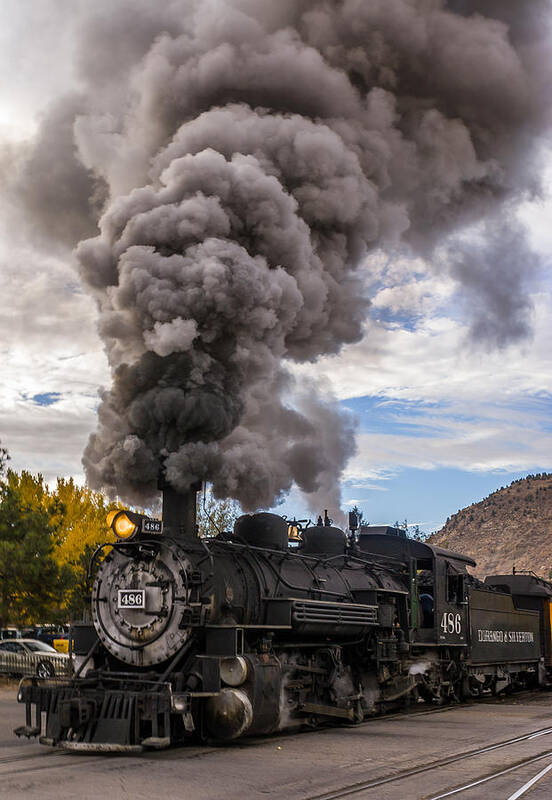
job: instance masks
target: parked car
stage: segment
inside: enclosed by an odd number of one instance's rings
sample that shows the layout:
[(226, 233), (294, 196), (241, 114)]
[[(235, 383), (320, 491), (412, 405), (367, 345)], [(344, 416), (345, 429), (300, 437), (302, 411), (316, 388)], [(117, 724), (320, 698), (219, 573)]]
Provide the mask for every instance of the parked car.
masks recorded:
[(12, 626), (8, 626), (8, 627), (0, 629), (0, 640), (11, 639), (17, 639), (21, 638), (22, 634), (16, 627)]
[(51, 646), (41, 641), (32, 639), (12, 639), (0, 641), (0, 673), (22, 676), (37, 676), (43, 678), (50, 678), (58, 676), (66, 676), (70, 673), (71, 663), (68, 655), (59, 653)]
[(68, 626), (48, 624), (49, 625), (38, 625), (25, 629), (23, 633), (25, 638), (30, 638), (42, 641), (54, 647), (54, 640), (63, 636), (68, 633)]

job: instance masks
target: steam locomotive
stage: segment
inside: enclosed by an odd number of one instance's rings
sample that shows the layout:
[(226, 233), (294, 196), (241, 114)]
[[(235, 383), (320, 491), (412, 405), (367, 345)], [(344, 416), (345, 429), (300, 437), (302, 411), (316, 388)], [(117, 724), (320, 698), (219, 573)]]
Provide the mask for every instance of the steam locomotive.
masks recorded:
[(21, 682), (17, 699), (26, 706), (26, 724), (14, 730), (18, 736), (38, 736), (41, 743), (76, 751), (132, 751), (163, 747), (190, 739), (226, 741), (290, 728), (339, 722), (353, 724), (389, 709), (424, 700), (438, 703), (521, 686), (547, 686), (552, 666), (552, 584), (527, 574), (488, 577), (484, 584), (468, 573), (471, 558), (408, 538), (400, 528), (360, 526), (354, 514), (350, 515), (348, 536), (325, 516), (314, 525), (287, 521), (276, 514), (260, 513), (239, 517), (232, 532), (201, 539), (196, 534), (196, 486), (181, 495), (167, 485), (163, 491), (163, 523), (125, 511), (113, 512), (108, 520), (117, 538), (116, 543), (100, 549), (92, 596), (92, 624), (73, 627), (73, 647), (78, 669), (69, 679), (26, 678)]

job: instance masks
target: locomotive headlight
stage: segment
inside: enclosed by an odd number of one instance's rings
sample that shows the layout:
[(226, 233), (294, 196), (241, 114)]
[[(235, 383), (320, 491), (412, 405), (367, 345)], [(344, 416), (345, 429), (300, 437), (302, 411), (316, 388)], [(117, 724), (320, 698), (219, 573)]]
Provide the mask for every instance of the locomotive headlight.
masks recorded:
[(128, 513), (124, 511), (111, 511), (107, 516), (107, 524), (113, 531), (117, 537), (122, 540), (128, 540), (135, 534), (139, 527), (135, 522), (133, 522)]
[(154, 536), (162, 534), (163, 530), (163, 523), (159, 520), (128, 510), (121, 509), (110, 511), (106, 518), (107, 524), (120, 540), (128, 540), (134, 537), (138, 533)]
[(139, 527), (131, 521), (127, 515), (123, 513), (114, 520), (113, 527), (115, 534), (121, 539), (130, 539)]

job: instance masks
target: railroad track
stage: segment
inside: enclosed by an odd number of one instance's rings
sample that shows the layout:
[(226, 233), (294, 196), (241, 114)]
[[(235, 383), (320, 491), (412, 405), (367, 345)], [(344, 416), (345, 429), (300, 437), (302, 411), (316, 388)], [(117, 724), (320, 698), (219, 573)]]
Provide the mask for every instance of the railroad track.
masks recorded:
[[(335, 726), (320, 730), (283, 733), (278, 736), (245, 739), (226, 747), (192, 746), (186, 745), (159, 752), (147, 752), (137, 755), (82, 755), (76, 756), (65, 751), (38, 746), (14, 748), (14, 752), (0, 755), (0, 779), (18, 773), (33, 772), (37, 770), (60, 768), (64, 770), (82, 766), (82, 758), (98, 762), (108, 759), (112, 764), (116, 759), (124, 769), (132, 764), (164, 760), (168, 758), (181, 757), (183, 761), (192, 758), (201, 758), (224, 750), (252, 748), (287, 741), (298, 735), (322, 735), (335, 733)], [(552, 735), (552, 727), (539, 729), (518, 737), (511, 738), (486, 747), (457, 754), (447, 758), (426, 763), (411, 769), (369, 780), (352, 783), (329, 792), (310, 796), (304, 800), (331, 800), (354, 795), (371, 788), (404, 780), (409, 777), (436, 770), (457, 762), (546, 735)], [(366, 728), (375, 723), (390, 723), (415, 717), (449, 713), (460, 708), (474, 706), (472, 702), (460, 704), (414, 709), (406, 713), (402, 712), (379, 716), (362, 723), (354, 728)], [(525, 761), (512, 769), (518, 769), (549, 754), (545, 753)], [(444, 798), (459, 793), (464, 789), (456, 789), (450, 794), (443, 794)], [(439, 794), (430, 800), (438, 800)]]
[[(0, 757), (0, 765), (12, 763), (19, 761), (33, 759), (33, 758), (42, 759), (53, 756), (57, 756), (57, 757), (66, 755), (67, 754), (60, 750), (53, 750), (47, 749), (41, 746), (41, 750), (35, 749), (34, 745), (29, 745), (29, 747), (20, 748), (12, 747), (12, 752), (6, 751)], [(39, 744), (35, 746), (38, 748)]]
[[(526, 759), (508, 768), (500, 770), (475, 781), (470, 782), (443, 793), (426, 798), (426, 800), (442, 800), (483, 785), (491, 781), (519, 770), (531, 764), (536, 763), (548, 758), (552, 757), (552, 751), (530, 758)], [(521, 788), (509, 796), (506, 800), (516, 800), (521, 797), (528, 791), (552, 769), (552, 762), (524, 784)]]
[[(552, 728), (544, 728), (481, 748), (474, 749), (423, 764), (403, 771), (390, 773), (379, 778), (355, 782), (326, 792), (308, 796), (303, 800), (337, 800), (388, 784), (397, 783), (424, 773), (432, 772), (462, 761), (466, 761), (491, 752), (533, 740), (542, 736), (552, 735)], [(443, 793), (431, 796), (427, 796), (427, 800), (439, 800), (453, 796), (474, 787), (547, 758), (552, 758), (552, 750), (546, 751), (519, 761), (513, 765), (477, 780)]]
[(34, 769), (42, 769), (60, 765), (59, 759), (68, 755), (62, 751), (49, 751), (45, 749), (43, 751), (39, 751), (33, 748), (32, 752), (17, 749), (15, 752), (8, 753), (0, 756), (0, 778), (11, 773), (14, 770), (10, 769), (14, 764), (19, 772), (21, 764), (24, 770), (26, 764), (30, 764), (36, 762)]
[[(350, 727), (361, 728), (377, 723), (409, 719), (413, 717), (440, 714), (466, 708), (475, 708), (482, 705), (497, 705), (504, 702), (505, 696), (489, 696), (488, 697), (471, 699), (464, 702), (457, 702), (434, 706), (427, 703), (425, 707), (421, 704), (417, 711), (415, 705), (408, 709), (403, 709), (389, 714), (384, 713), (373, 716), (360, 723), (356, 723)], [(535, 699), (543, 699), (543, 691), (523, 690), (509, 696), (510, 700), (517, 703)], [(317, 732), (328, 732), (335, 731), (336, 726), (329, 726), (325, 728), (318, 728)], [(290, 731), (289, 735), (294, 735), (313, 732), (305, 728), (304, 730)]]

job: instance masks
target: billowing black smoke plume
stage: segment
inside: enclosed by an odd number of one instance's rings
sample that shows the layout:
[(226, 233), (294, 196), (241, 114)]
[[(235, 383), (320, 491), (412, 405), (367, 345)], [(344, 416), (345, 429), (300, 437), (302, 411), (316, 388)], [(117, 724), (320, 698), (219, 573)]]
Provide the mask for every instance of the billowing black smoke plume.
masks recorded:
[[(212, 480), (216, 494), (236, 497), (247, 507), (268, 506), (295, 482), (308, 495), (326, 494), (339, 507), (338, 479), (355, 442), (351, 424), (307, 385), (299, 394), (285, 368), (286, 361), (310, 361), (360, 339), (368, 305), (362, 288), (370, 249), (405, 247), (429, 257), (443, 238), (492, 212), (495, 232), (503, 229), (514, 200), (538, 189), (534, 144), (547, 123), (549, 78), (545, 2), (404, 0), (212, 0), (174, 0), (158, 13), (150, 2), (120, 2), (83, 21), (80, 73), (84, 88), (79, 97), (60, 102), (46, 120), (22, 179), (22, 190), (34, 182), (34, 221), (50, 230), (52, 210), (66, 214), (66, 238), (80, 238), (104, 197), (98, 236), (81, 242), (76, 250), (82, 276), (100, 304), (100, 325), (113, 373), (113, 387), (102, 394), (98, 428), (83, 457), (90, 483), (141, 501), (154, 491), (160, 463), (165, 460), (168, 479), (179, 488), (198, 478)], [(479, 298), (475, 331), (505, 343), (524, 333), (519, 314), (527, 305), (523, 276), (528, 264), (515, 259), (526, 247), (522, 234), (508, 239), (509, 292), (500, 283), (503, 259), (480, 266), (475, 252), (453, 259), (453, 275)], [(44, 180), (56, 124), (64, 136), (71, 130), (74, 143), (58, 165), (61, 187)], [(500, 317), (500, 334), (483, 329), (484, 303)]]

